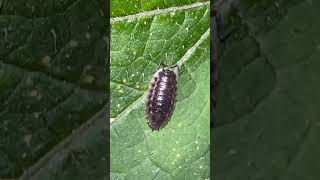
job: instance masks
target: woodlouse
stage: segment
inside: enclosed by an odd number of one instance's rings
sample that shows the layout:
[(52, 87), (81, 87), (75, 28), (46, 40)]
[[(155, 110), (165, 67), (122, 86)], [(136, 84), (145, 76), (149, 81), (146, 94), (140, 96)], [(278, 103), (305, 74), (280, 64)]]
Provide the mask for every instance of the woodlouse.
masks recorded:
[(146, 114), (147, 122), (149, 126), (152, 130), (158, 130), (162, 128), (167, 124), (171, 117), (174, 111), (177, 93), (177, 89), (178, 87), (177, 83), (178, 73), (177, 74), (178, 69), (175, 65), (170, 67), (166, 67), (162, 68), (155, 72), (151, 81), (148, 92), (146, 102)]

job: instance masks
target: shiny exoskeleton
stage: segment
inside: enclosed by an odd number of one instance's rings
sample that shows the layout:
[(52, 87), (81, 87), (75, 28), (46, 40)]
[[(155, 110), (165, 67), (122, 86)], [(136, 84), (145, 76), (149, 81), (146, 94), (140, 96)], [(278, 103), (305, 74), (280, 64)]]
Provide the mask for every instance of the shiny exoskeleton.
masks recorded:
[(172, 68), (162, 68), (155, 73), (152, 80), (150, 84), (149, 91), (147, 95), (146, 104), (146, 114), (147, 122), (149, 126), (152, 130), (158, 130), (162, 128), (167, 124), (171, 117), (173, 113), (175, 106), (177, 91), (178, 86), (177, 83), (177, 76), (175, 72), (174, 72)]

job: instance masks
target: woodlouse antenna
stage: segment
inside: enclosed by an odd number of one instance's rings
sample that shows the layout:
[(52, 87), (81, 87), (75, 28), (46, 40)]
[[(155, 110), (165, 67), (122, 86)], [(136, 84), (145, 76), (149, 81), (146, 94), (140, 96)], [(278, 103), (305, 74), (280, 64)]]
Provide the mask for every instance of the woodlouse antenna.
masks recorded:
[(167, 65), (162, 62), (164, 61), (161, 61), (160, 64), (162, 67), (167, 67)]
[(174, 68), (179, 66), (177, 65), (176, 63), (175, 65), (169, 66), (169, 68)]

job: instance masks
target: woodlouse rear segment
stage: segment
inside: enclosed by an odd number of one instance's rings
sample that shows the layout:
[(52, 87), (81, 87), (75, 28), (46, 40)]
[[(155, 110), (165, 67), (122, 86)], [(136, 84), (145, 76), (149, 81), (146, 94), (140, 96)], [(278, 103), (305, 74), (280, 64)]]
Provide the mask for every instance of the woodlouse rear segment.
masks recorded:
[(167, 124), (171, 117), (173, 113), (175, 105), (177, 92), (177, 83), (176, 74), (172, 70), (168, 69), (161, 69), (156, 72), (151, 82), (146, 102), (146, 114), (147, 122), (149, 126), (152, 130), (158, 130), (162, 128)]

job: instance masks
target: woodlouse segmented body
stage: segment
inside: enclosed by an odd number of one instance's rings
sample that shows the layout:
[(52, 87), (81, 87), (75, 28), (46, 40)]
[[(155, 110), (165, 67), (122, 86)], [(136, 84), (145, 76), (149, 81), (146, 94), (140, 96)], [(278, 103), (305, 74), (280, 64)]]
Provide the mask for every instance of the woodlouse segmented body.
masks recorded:
[(177, 83), (177, 76), (175, 72), (172, 68), (162, 68), (155, 73), (152, 80), (150, 84), (149, 91), (147, 95), (146, 106), (146, 114), (147, 122), (149, 126), (152, 130), (158, 130), (162, 128), (167, 124), (171, 117), (173, 113), (175, 106), (177, 91), (178, 86)]

